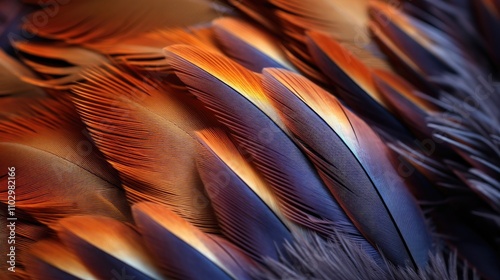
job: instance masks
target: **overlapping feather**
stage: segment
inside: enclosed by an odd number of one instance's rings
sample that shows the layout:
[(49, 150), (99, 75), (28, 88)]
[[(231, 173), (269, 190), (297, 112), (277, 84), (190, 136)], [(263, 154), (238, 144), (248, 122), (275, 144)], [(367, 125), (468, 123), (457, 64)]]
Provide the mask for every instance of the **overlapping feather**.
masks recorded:
[[(32, 106), (31, 113), (0, 121), (0, 150), (2, 155), (0, 162), (2, 168), (1, 183), (7, 186), (7, 167), (13, 166), (20, 172), (28, 172), (16, 177), (16, 208), (46, 225), (53, 226), (60, 218), (78, 214), (97, 214), (123, 220), (129, 219), (129, 210), (116, 173), (104, 160), (101, 154), (92, 143), (83, 125), (79, 120), (73, 106), (66, 100), (60, 99), (59, 101), (47, 100)], [(8, 191), (6, 187), (0, 194), (1, 201), (4, 206), (8, 199)]]
[(88, 127), (93, 140), (119, 174), (130, 202), (149, 201), (167, 205), (183, 217), (207, 231), (217, 231), (216, 221), (197, 172), (195, 160), (196, 152), (201, 145), (196, 138), (194, 132), (210, 125), (208, 119), (204, 117), (202, 112), (198, 111), (193, 100), (187, 93), (179, 92), (162, 81), (145, 79), (140, 80), (132, 75), (111, 66), (88, 70), (85, 75), (87, 81), (74, 88), (75, 97), (74, 101), (80, 115)]
[(159, 262), (164, 273), (174, 279), (250, 279), (250, 270), (253, 266), (252, 262), (236, 247), (222, 238), (204, 233), (175, 214), (166, 207), (149, 203), (138, 203), (133, 208), (134, 218), (143, 237), (146, 245), (154, 257)]
[(423, 265), (427, 262), (429, 252), (432, 247), (430, 235), (424, 220), (423, 216), (396, 170), (391, 164), (388, 152), (381, 140), (365, 123), (345, 108), (333, 97), (306, 79), (293, 73), (267, 68), (264, 72), (264, 88), (275, 103), (284, 121), (317, 168), (329, 189), (363, 235), (382, 251), (391, 261), (399, 265), (411, 263), (416, 267)]
[(61, 40), (73, 44), (89, 44), (106, 41), (110, 44), (117, 42), (122, 39), (163, 27), (184, 26), (212, 19), (218, 15), (214, 5), (210, 1), (200, 0), (188, 0), (184, 1), (178, 0), (169, 1), (155, 0), (149, 0), (145, 2), (139, 2), (132, 0), (123, 1), (119, 0), (93, 0), (87, 1), (73, 0), (71, 1), (59, 1), (47, 3), (44, 8), (29, 15), (23, 27), (27, 30), (42, 37)]
[(209, 197), (213, 204), (222, 232), (231, 241), (247, 252), (255, 261), (261, 261), (267, 257), (276, 259), (285, 242), (290, 241), (292, 236), (291, 230), (297, 230), (297, 226), (287, 219), (279, 208), (279, 204), (273, 192), (261, 176), (243, 157), (228, 137), (222, 130), (204, 130), (197, 134), (210, 151), (202, 153), (198, 159), (198, 168)]

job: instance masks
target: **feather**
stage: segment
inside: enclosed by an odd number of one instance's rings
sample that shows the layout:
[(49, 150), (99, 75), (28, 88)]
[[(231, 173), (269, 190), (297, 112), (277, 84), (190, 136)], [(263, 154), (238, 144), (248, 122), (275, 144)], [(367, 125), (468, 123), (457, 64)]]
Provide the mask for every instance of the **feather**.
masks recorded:
[(147, 247), (162, 266), (163, 271), (170, 277), (174, 279), (250, 279), (248, 271), (253, 265), (251, 261), (244, 256), (242, 252), (224, 239), (204, 233), (178, 216), (166, 207), (149, 203), (140, 203), (133, 206), (133, 214)]
[[(48, 100), (34, 106), (30, 114), (0, 121), (0, 150), (2, 155), (0, 162), (2, 169), (0, 182), (6, 186), (8, 177), (7, 167), (12, 166), (22, 174), (16, 177), (16, 207), (34, 217), (42, 223), (53, 226), (59, 218), (77, 214), (97, 214), (111, 217), (121, 220), (127, 220), (129, 216), (129, 209), (115, 171), (103, 160), (101, 154), (87, 137), (87, 133), (70, 103), (62, 98), (58, 101)], [(2, 203), (7, 203), (8, 196), (7, 187), (0, 192), (0, 199)]]
[(76, 254), (81, 262), (99, 279), (110, 279), (114, 277), (116, 273), (124, 272), (130, 277), (141, 279), (163, 279), (158, 268), (156, 268), (154, 259), (151, 257), (142, 243), (142, 239), (140, 235), (130, 227), (115, 220), (109, 218), (92, 216), (76, 216), (61, 220), (58, 235), (62, 242)]
[[(437, 75), (444, 72), (454, 72), (459, 71), (458, 66), (454, 64), (459, 55), (468, 56), (458, 50), (450, 37), (431, 26), (399, 11), (393, 7), (387, 4), (377, 0), (370, 1), (370, 14), (374, 23), (378, 25), (381, 30), (403, 51), (422, 72), (431, 75)], [(457, 53), (455, 57), (449, 57), (455, 52)], [(438, 39), (441, 44), (435, 44)]]
[[(349, 92), (358, 92), (362, 91), (383, 106), (386, 106), (379, 92), (376, 91), (374, 83), (372, 79), (370, 69), (364, 64), (353, 56), (349, 50), (327, 35), (319, 32), (311, 31), (307, 33), (309, 39), (308, 42), (309, 49), (316, 62), (323, 71), (327, 75), (342, 88)], [(340, 72), (343, 78), (335, 78), (332, 72), (325, 71), (335, 67), (336, 72)], [(330, 63), (334, 65), (329, 66)]]
[(82, 279), (97, 280), (90, 270), (83, 265), (78, 257), (69, 250), (62, 244), (55, 241), (41, 241), (30, 247), (30, 257), (26, 265), (28, 273), (36, 280), (45, 280), (64, 279), (73, 280)]
[(54, 76), (54, 78), (47, 78), (43, 80), (30, 77), (23, 77), (23, 80), (41, 86), (63, 90), (68, 89), (76, 82), (82, 80), (81, 73), (87, 68), (102, 65), (108, 62), (107, 58), (100, 54), (84, 48), (59, 44), (49, 44), (24, 42), (21, 41), (12, 43), (16, 49), (24, 54), (30, 55), (23, 58), (24, 62), (36, 71), (42, 74), (49, 75), (49, 77)]
[(327, 81), (317, 68), (311, 56), (307, 51), (307, 31), (323, 32), (330, 35), (340, 42), (361, 47), (377, 47), (370, 43), (371, 39), (367, 31), (368, 15), (368, 0), (353, 1), (339, 0), (334, 1), (318, 0), (311, 2), (281, 0), (259, 1), (239, 1), (230, 1), (230, 3), (280, 36), (286, 49), (285, 53), (295, 67), (316, 81), (321, 82)]
[(35, 78), (36, 77), (33, 72), (18, 61), (13, 58), (0, 49), (0, 98), (9, 95), (17, 95), (15, 96), (24, 95), (27, 97), (46, 96), (45, 95), (44, 91), (22, 80), (23, 77)]
[(375, 39), (382, 50), (387, 56), (394, 68), (398, 70), (399, 73), (421, 91), (431, 96), (436, 97), (438, 96), (438, 89), (427, 80), (424, 76), (424, 74), (414, 62), (387, 36), (384, 33), (380, 27), (376, 24), (372, 22), (369, 25), (370, 30), (375, 35)]
[[(387, 149), (374, 132), (361, 120), (342, 106), (336, 99), (303, 77), (288, 72), (267, 68), (264, 72), (264, 88), (279, 109), (284, 120), (318, 169), (323, 179), (342, 207), (364, 236), (380, 249), (388, 259), (399, 265), (412, 264), (415, 268), (426, 264), (432, 241), (422, 213), (408, 191), (402, 179), (390, 162)], [(324, 139), (329, 139), (328, 145), (324, 144)]]
[[(15, 275), (23, 274), (27, 261), (27, 253), (36, 241), (40, 240), (54, 233), (46, 226), (28, 217), (29, 216), (20, 209), (16, 209), (12, 213), (12, 207), (8, 207), (8, 204), (0, 203), (0, 219), (7, 221), (6, 226), (0, 228), (0, 238), (5, 240), (7, 253), (0, 256), (1, 265), (0, 263), (0, 269), (7, 271), (10, 266), (10, 246), (15, 246), (15, 263), (16, 261)], [(8, 226), (12, 219), (15, 214), (15, 236), (11, 238), (11, 228)]]
[(243, 157), (228, 137), (223, 131), (215, 130), (203, 130), (197, 134), (210, 151), (198, 158), (198, 168), (214, 208), (223, 233), (228, 239), (248, 253), (254, 260), (261, 261), (265, 257), (278, 258), (278, 253), (285, 241), (291, 240), (291, 234), (289, 228), (293, 226), (280, 210), (274, 194), (260, 176)]
[(141, 33), (135, 36), (121, 40), (113, 44), (102, 42), (93, 43), (89, 47), (104, 54), (112, 56), (116, 62), (129, 64), (142, 69), (158, 71), (167, 68), (164, 58), (163, 52), (163, 48), (169, 45), (181, 43), (200, 47), (217, 52), (219, 50), (209, 42), (207, 38), (202, 38), (181, 28), (162, 28), (146, 33)]
[(375, 70), (373, 73), (375, 85), (386, 101), (391, 109), (410, 127), (414, 130), (412, 131), (421, 137), (421, 138), (432, 137), (433, 131), (427, 125), (427, 118), (434, 113), (438, 112), (438, 108), (430, 102), (421, 98), (414, 92), (418, 91), (411, 85), (398, 76), (382, 70)]
[(227, 18), (219, 18), (213, 22), (216, 37), (223, 47), (224, 51), (232, 58), (250, 70), (258, 72), (267, 67), (287, 68), (293, 71), (294, 68), (287, 59), (280, 43), (268, 33), (249, 24), (237, 18)]
[[(195, 160), (196, 150), (202, 146), (196, 139), (194, 131), (210, 126), (203, 114), (197, 110), (191, 97), (168, 86), (144, 77), (141, 81), (132, 75), (111, 66), (89, 70), (84, 75), (87, 81), (74, 88), (75, 97), (74, 101), (81, 117), (87, 126), (93, 139), (111, 164), (119, 173), (130, 202), (147, 201), (168, 205), (177, 213), (191, 222), (207, 231), (217, 231), (215, 218), (204, 192), (201, 181), (197, 173)], [(198, 202), (197, 208), (192, 206)]]
[(276, 20), (275, 21), (276, 17), (273, 10), (269, 8), (269, 3), (265, 0), (245, 1), (247, 0), (228, 0), (227, 2), (234, 7), (258, 23), (274, 33), (278, 33), (278, 28), (275, 24)]
[(17, 95), (12, 96), (0, 97), (0, 108), (2, 108), (0, 111), (0, 119), (9, 119), (13, 118), (18, 115), (22, 115), (27, 113), (31, 111), (31, 107), (35, 104), (39, 103), (46, 99), (46, 97), (36, 96), (30, 96), (29, 94), (25, 96), (24, 95), (16, 96)]
[(324, 186), (311, 164), (289, 137), (279, 118), (264, 94), (260, 85), (261, 81), (259, 76), (224, 57), (191, 47), (185, 46), (170, 46), (166, 50), (167, 59), (174, 69), (177, 76), (185, 83), (189, 90), (203, 102), (207, 108), (213, 112), (219, 121), (227, 127), (238, 144), (251, 155), (252, 162), (270, 185), (279, 200), (281, 209), (288, 218), (308, 228), (327, 234), (331, 231), (332, 225), (337, 222), (342, 224), (345, 220), (345, 215)]
[(361, 115), (366, 121), (371, 123), (391, 134), (392, 136), (402, 138), (408, 137), (408, 133), (405, 127), (388, 111), (386, 102), (376, 88), (372, 75), (372, 71), (334, 40), (326, 35), (316, 32), (308, 32), (309, 39), (308, 43), (309, 49), (317, 64), (328, 77), (332, 81), (340, 88), (339, 93), (344, 102), (357, 113)]
[[(366, 28), (368, 20), (368, 1), (364, 0), (356, 1), (338, 0), (334, 1), (318, 0), (311, 2), (305, 2), (297, 0), (288, 1), (282, 0), (273, 0), (268, 1), (277, 7), (276, 15), (280, 20), (285, 33), (295, 33), (297, 29), (302, 30), (311, 30), (323, 32), (330, 34), (339, 41), (354, 42), (361, 44), (367, 43), (369, 39), (366, 35)], [(303, 33), (296, 36), (300, 40), (305, 39)]]
[[(213, 5), (209, 1), (199, 0), (149, 0), (145, 2), (139, 2), (132, 0), (91, 0), (87, 1), (81, 0), (72, 0), (60, 5), (51, 5), (31, 14), (23, 26), (26, 30), (46, 38), (62, 40), (72, 44), (84, 44), (105, 41), (111, 44), (125, 38), (163, 27), (183, 26), (212, 19), (217, 16), (217, 12), (213, 9)], [(35, 24), (41, 22), (46, 24)]]
[(430, 265), (418, 271), (407, 267), (396, 267), (387, 262), (378, 265), (370, 261), (370, 258), (344, 235), (340, 233), (336, 233), (335, 239), (326, 241), (313, 234), (307, 233), (296, 237), (293, 243), (288, 245), (279, 262), (269, 258), (266, 263), (256, 274), (256, 279), (331, 279), (334, 274), (336, 279), (346, 280), (357, 279), (367, 279), (371, 280), (386, 279), (416, 280), (425, 279), (442, 279), (453, 280), (460, 279), (464, 280), (471, 279), (479, 280), (479, 276), (473, 268), (468, 267), (466, 263), (459, 263), (456, 252), (451, 252), (447, 257), (441, 253), (430, 256)]

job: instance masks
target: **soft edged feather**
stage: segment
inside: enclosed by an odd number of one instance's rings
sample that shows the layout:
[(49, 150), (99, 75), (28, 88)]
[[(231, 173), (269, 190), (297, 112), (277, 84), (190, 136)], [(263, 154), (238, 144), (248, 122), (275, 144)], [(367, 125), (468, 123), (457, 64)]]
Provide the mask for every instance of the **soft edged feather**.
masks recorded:
[(208, 148), (209, 152), (202, 153), (198, 159), (198, 168), (208, 194), (211, 200), (223, 233), (228, 239), (248, 253), (254, 260), (259, 261), (266, 257), (278, 259), (278, 250), (283, 249), (282, 245), (288, 240), (291, 240), (290, 226), (294, 227), (289, 220), (285, 218), (278, 206), (278, 201), (270, 188), (253, 168), (243, 157), (223, 130), (203, 130), (198, 133), (199, 137)]
[(13, 46), (19, 51), (24, 62), (38, 72), (47, 76), (45, 79), (41, 79), (28, 76), (22, 76), (23, 80), (43, 87), (54, 88), (62, 90), (70, 88), (72, 84), (82, 79), (81, 74), (88, 67), (103, 65), (109, 61), (106, 57), (96, 52), (80, 47), (60, 43), (56, 44), (28, 42), (19, 41), (13, 42)]
[(228, 59), (221, 56), (192, 47), (186, 46), (170, 46), (166, 50), (167, 59), (174, 69), (177, 76), (187, 85), (188, 89), (202, 101), (208, 109), (214, 112), (218, 120), (229, 128), (232, 135), (237, 143), (251, 155), (252, 162), (268, 182), (279, 199), (281, 208), (288, 218), (306, 227), (328, 234), (333, 223), (344, 222), (345, 215), (328, 192), (310, 163), (288, 136), (271, 105), (262, 91), (260, 77)]
[[(59, 218), (77, 214), (98, 214), (115, 218), (121, 220), (127, 220), (129, 216), (129, 210), (116, 173), (103, 159), (101, 154), (89, 139), (87, 133), (75, 112), (73, 106), (67, 101), (62, 98), (58, 102), (51, 100), (47, 100), (32, 107), (32, 113), (0, 121), (0, 149), (2, 156), (0, 160), (2, 170), (1, 180), (2, 184), (7, 185), (7, 166), (14, 166), (18, 172), (30, 172), (16, 178), (16, 208), (22, 210), (36, 218), (40, 222), (53, 226)], [(1, 201), (7, 203), (7, 188), (0, 193)]]
[(333, 97), (306, 79), (296, 74), (275, 69), (265, 69), (264, 74), (264, 88), (279, 109), (285, 122), (317, 167), (320, 173), (337, 200), (365, 237), (381, 250), (388, 259), (399, 265), (406, 265), (410, 263), (417, 267), (425, 265), (428, 259), (428, 254), (431, 249), (431, 238), (422, 213), (400, 177), (388, 158), (388, 150), (380, 139), (365, 123), (345, 108)]
[[(369, 1), (365, 0), (354, 1), (342, 0), (329, 1), (327, 0), (317, 0), (306, 2), (298, 0), (271, 0), (267, 1), (258, 1), (266, 4), (264, 7), (273, 9), (272, 14), (277, 18), (286, 35), (294, 39), (300, 41), (304, 39), (304, 30), (315, 30), (330, 33), (338, 39), (342, 41), (356, 42), (362, 44), (369, 42), (366, 32), (366, 24), (368, 20), (367, 5)], [(248, 13), (252, 18), (253, 14)]]
[(204, 233), (178, 216), (167, 207), (148, 203), (140, 203), (133, 206), (133, 214), (146, 245), (169, 278), (176, 279), (249, 279), (248, 269), (252, 269), (253, 264), (242, 252), (224, 239)]
[(23, 95), (31, 97), (40, 96), (44, 96), (45, 94), (42, 90), (22, 80), (23, 77), (35, 78), (36, 77), (32, 71), (28, 68), (0, 49), (0, 98), (10, 95)]
[[(217, 16), (217, 12), (213, 9), (213, 5), (210, 1), (198, 0), (149, 0), (140, 2), (133, 0), (74, 0), (65, 1), (64, 5), (50, 5), (40, 11), (34, 13), (29, 16), (23, 27), (27, 30), (43, 37), (62, 40), (74, 44), (86, 44), (105, 40), (111, 44), (124, 38), (129, 37), (161, 27), (183, 26), (209, 20)], [(34, 25), (47, 17), (46, 24)]]
[(391, 73), (376, 69), (373, 73), (374, 82), (377, 88), (390, 107), (399, 117), (403, 121), (411, 128), (414, 133), (423, 138), (428, 137), (432, 137), (432, 129), (429, 128), (426, 123), (429, 116), (438, 111), (437, 106), (426, 100), (418, 96), (417, 91), (413, 86), (401, 78)]
[(46, 240), (48, 241), (41, 241), (30, 247), (29, 252), (30, 256), (27, 262), (27, 271), (34, 280), (60, 280), (64, 279), (73, 280), (81, 279), (96, 280), (98, 279), (91, 271), (82, 264), (79, 258), (60, 242)]
[(45, 80), (26, 76), (21, 77), (27, 82), (44, 87), (60, 89), (62, 90), (70, 88), (72, 84), (82, 79), (81, 74), (88, 67), (103, 65), (109, 61), (104, 55), (98, 53), (81, 47), (68, 45), (61, 43), (39, 43), (19, 41), (14, 41), (13, 45), (17, 50), (21, 52), (21, 57), (25, 63), (38, 72), (46, 76)]
[(372, 71), (362, 62), (356, 58), (344, 47), (327, 35), (317, 32), (308, 32), (308, 48), (316, 63), (329, 79), (339, 88), (338, 93), (343, 101), (356, 113), (363, 117), (365, 121), (378, 127), (395, 138), (408, 138), (408, 133), (405, 127), (388, 111), (386, 101), (377, 90), (372, 75)]
[(370, 257), (362, 251), (342, 233), (337, 232), (334, 239), (326, 241), (314, 234), (308, 233), (296, 236), (293, 243), (288, 244), (280, 260), (267, 259), (266, 263), (255, 275), (256, 279), (318, 279), (325, 280), (332, 279), (333, 274), (335, 279), (346, 280), (358, 279), (377, 280), (381, 279), (404, 280), (438, 279), (447, 280), (480, 280), (479, 276), (474, 269), (459, 261), (455, 252), (450, 252), (447, 256), (441, 253), (430, 256), (430, 264), (424, 268), (417, 270), (407, 267), (398, 267), (386, 262), (382, 264), (371, 263)]
[(99, 279), (109, 279), (114, 278), (117, 271), (119, 274), (125, 272), (128, 276), (140, 279), (163, 279), (157, 267), (154, 260), (149, 254), (143, 244), (141, 236), (133, 229), (129, 226), (118, 221), (109, 218), (93, 216), (76, 216), (60, 220), (58, 235), (62, 242), (76, 254), (81, 262)]
[(217, 231), (216, 221), (203, 189), (201, 181), (197, 173), (195, 161), (196, 151), (201, 146), (193, 132), (208, 126), (207, 122), (200, 112), (196, 112), (196, 107), (190, 107), (192, 100), (186, 93), (177, 92), (172, 88), (146, 78), (142, 80), (110, 66), (110, 67), (93, 69), (86, 72), (87, 81), (74, 88), (76, 95), (74, 101), (81, 117), (89, 129), (92, 138), (111, 164), (119, 173), (130, 202), (147, 201), (168, 205), (184, 218), (208, 231)]
[(163, 48), (169, 45), (177, 44), (181, 43), (196, 46), (214, 51), (219, 51), (208, 38), (197, 36), (197, 29), (193, 30), (189, 30), (180, 28), (161, 28), (148, 32), (139, 34), (135, 36), (121, 40), (113, 44), (102, 42), (98, 42), (94, 43), (89, 47), (104, 54), (112, 56), (113, 60), (118, 63), (125, 63), (142, 69), (158, 71), (163, 70), (167, 68), (163, 53)]
[(215, 33), (225, 52), (232, 58), (244, 66), (253, 71), (260, 72), (263, 68), (270, 67), (277, 67), (281, 68), (294, 69), (294, 68), (287, 59), (280, 42), (269, 33), (251, 25), (251, 24), (239, 19), (226, 17), (217, 19), (213, 22)]
[[(460, 60), (462, 56), (468, 58), (467, 54), (460, 50), (456, 43), (446, 34), (433, 27), (428, 24), (403, 13), (390, 5), (379, 0), (372, 0), (370, 3), (370, 13), (373, 23), (378, 26), (383, 33), (392, 40), (393, 44), (417, 66), (419, 70), (427, 74), (434, 75), (438, 75), (448, 71), (453, 72), (458, 71), (462, 65), (457, 64)], [(472, 66), (472, 62), (467, 63)]]

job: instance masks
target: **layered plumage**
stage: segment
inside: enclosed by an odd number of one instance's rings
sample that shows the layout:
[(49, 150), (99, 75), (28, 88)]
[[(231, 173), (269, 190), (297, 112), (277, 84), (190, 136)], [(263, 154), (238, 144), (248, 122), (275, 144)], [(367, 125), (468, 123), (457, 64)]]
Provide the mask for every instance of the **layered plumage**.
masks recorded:
[[(21, 4), (5, 4), (6, 24), (0, 27), (0, 187), (1, 220), (16, 217), (16, 273), (9, 272), (6, 254), (2, 253), (2, 277), (9, 279), (391, 279), (500, 279), (500, 244), (500, 115), (499, 56), (500, 4), (496, 1), (384, 1), (380, 0), (250, 1), (161, 0), (135, 1), (25, 1)], [(15, 166), (15, 190), (6, 187), (12, 179), (7, 167)], [(13, 233), (3, 226), (0, 235), (3, 243)], [(15, 195), (15, 209), (7, 207)]]

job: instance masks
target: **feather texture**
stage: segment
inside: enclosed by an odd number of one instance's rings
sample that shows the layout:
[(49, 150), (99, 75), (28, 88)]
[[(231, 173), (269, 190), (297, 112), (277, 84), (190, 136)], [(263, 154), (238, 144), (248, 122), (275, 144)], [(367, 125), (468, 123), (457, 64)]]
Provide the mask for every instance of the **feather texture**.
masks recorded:
[(202, 145), (196, 140), (194, 132), (209, 125), (203, 115), (188, 105), (193, 104), (191, 98), (185, 93), (177, 92), (172, 88), (152, 80), (145, 79), (141, 81), (131, 75), (112, 67), (91, 69), (84, 74), (88, 81), (74, 88), (76, 96), (74, 100), (80, 115), (89, 128), (92, 137), (111, 165), (118, 170), (128, 197), (131, 202), (148, 201), (164, 204), (169, 206), (184, 218), (208, 231), (217, 231), (216, 222), (197, 173), (195, 161), (196, 149)]
[(335, 85), (339, 87), (338, 93), (344, 102), (358, 114), (362, 116), (366, 121), (374, 125), (393, 136), (401, 139), (408, 138), (408, 133), (405, 127), (388, 111), (386, 102), (376, 88), (372, 75), (372, 71), (364, 64), (356, 58), (347, 50), (327, 35), (316, 32), (308, 32), (309, 38), (308, 47), (316, 63)]
[(130, 277), (136, 277), (140, 279), (161, 279), (163, 278), (156, 267), (154, 259), (150, 256), (143, 245), (140, 235), (130, 227), (115, 220), (109, 218), (84, 216), (77, 216), (61, 220), (58, 235), (62, 242), (77, 255), (81, 263), (95, 275), (97, 279), (110, 279), (115, 277), (116, 272), (120, 273), (124, 271)]
[[(7, 186), (7, 167), (12, 166), (19, 170), (30, 170), (27, 174), (16, 178), (16, 208), (25, 212), (45, 224), (54, 226), (58, 219), (77, 214), (98, 214), (124, 220), (129, 219), (129, 210), (119, 181), (115, 172), (103, 159), (101, 154), (87, 137), (86, 131), (75, 113), (73, 106), (62, 99), (57, 102), (49, 100), (33, 106), (31, 114), (0, 121), (0, 150), (2, 154), (0, 164), (2, 168), (1, 183)], [(8, 203), (8, 192), (6, 187), (0, 193), (1, 203)]]
[(0, 49), (0, 97), (3, 98), (4, 96), (23, 95), (31, 97), (38, 96), (44, 96), (45, 94), (42, 90), (34, 86), (23, 81), (23, 77), (32, 78), (36, 78), (32, 71)]
[[(288, 72), (271, 69), (266, 69), (264, 73), (264, 83), (267, 94), (275, 101), (284, 120), (316, 166), (332, 193), (360, 231), (393, 262), (399, 265), (404, 265), (410, 262), (416, 267), (426, 264), (431, 246), (430, 235), (421, 213), (397, 172), (392, 166), (387, 155), (387, 149), (382, 142), (368, 126), (345, 108), (333, 97), (306, 79)], [(329, 139), (327, 146), (323, 139)]]
[(87, 279), (92, 280), (97, 279), (80, 261), (80, 259), (63, 245), (54, 241), (43, 241), (33, 245), (30, 249), (30, 258), (27, 267), (27, 272), (31, 275), (33, 275), (32, 279), (41, 280), (64, 279), (78, 280), (76, 279)]
[[(174, 279), (250, 279), (247, 270), (252, 267), (252, 262), (244, 256), (242, 252), (225, 240), (218, 237), (206, 234), (182, 219), (166, 207), (147, 203), (138, 203), (133, 208), (134, 218), (144, 239), (147, 246), (155, 258), (162, 264), (162, 268), (166, 274)], [(196, 269), (192, 269), (195, 264)]]
[(58, 45), (38, 43), (26, 42), (19, 41), (12, 44), (16, 49), (22, 53), (30, 56), (30, 58), (23, 58), (24, 62), (38, 72), (55, 78), (42, 80), (38, 78), (24, 76), (23, 80), (43, 87), (54, 88), (64, 90), (70, 88), (72, 84), (82, 79), (82, 73), (86, 68), (105, 64), (109, 61), (105, 56), (87, 49), (63, 44)]
[[(16, 215), (15, 229), (0, 226), (0, 239), (15, 242), (15, 274), (8, 254), (0, 255), (0, 279), (280, 279), (498, 279), (500, 275), (500, 126), (499, 39), (500, 0), (311, 0), (42, 0), (0, 1), (0, 171), (0, 200), (0, 220)], [(12, 190), (12, 177), (6, 169), (15, 166), (16, 188)], [(11, 206), (15, 191), (16, 208)]]
[(31, 14), (24, 25), (25, 29), (42, 37), (61, 40), (74, 44), (89, 44), (106, 40), (110, 44), (119, 40), (162, 27), (189, 25), (216, 17), (217, 13), (209, 1), (199, 0), (188, 0), (184, 1), (178, 0), (169, 1), (157, 0), (150, 0), (141, 3), (131, 0), (122, 1), (118, 0), (92, 0), (88, 1), (78, 0), (63, 1), (64, 5), (53, 4), (49, 5), (42, 10)]
[(289, 227), (294, 228), (290, 221), (285, 218), (278, 205), (279, 204), (272, 191), (257, 172), (245, 160), (231, 141), (221, 130), (204, 130), (197, 134), (210, 151), (198, 158), (198, 168), (215, 210), (224, 235), (231, 241), (243, 249), (257, 262), (267, 257), (278, 259), (278, 250), (283, 249), (282, 244), (292, 239)]
[(219, 18), (213, 22), (216, 35), (218, 40), (221, 44), (228, 55), (250, 70), (259, 72), (266, 67), (277, 67), (281, 68), (294, 69), (294, 68), (287, 59), (280, 43), (267, 32), (235, 18)]
[(328, 192), (310, 163), (290, 138), (264, 93), (260, 85), (260, 77), (226, 58), (196, 48), (185, 46), (173, 46), (166, 49), (167, 59), (174, 69), (178, 77), (187, 85), (189, 90), (203, 102), (230, 131), (236, 142), (251, 155), (252, 161), (273, 189), (280, 202), (280, 207), (288, 218), (306, 227), (325, 233), (329, 232), (333, 223), (344, 220), (345, 215)]

